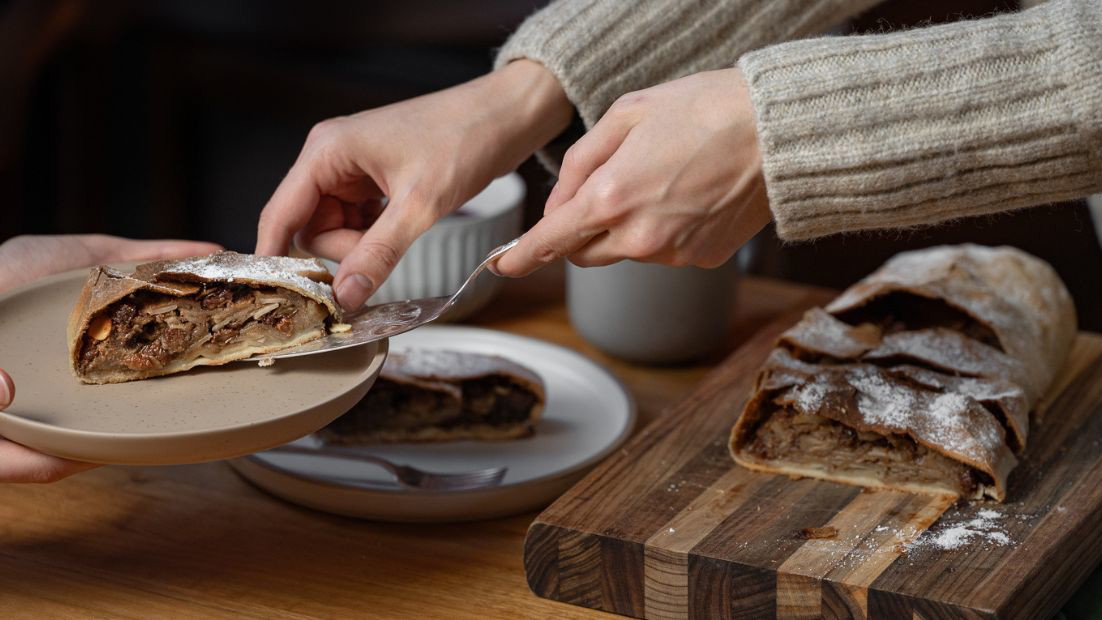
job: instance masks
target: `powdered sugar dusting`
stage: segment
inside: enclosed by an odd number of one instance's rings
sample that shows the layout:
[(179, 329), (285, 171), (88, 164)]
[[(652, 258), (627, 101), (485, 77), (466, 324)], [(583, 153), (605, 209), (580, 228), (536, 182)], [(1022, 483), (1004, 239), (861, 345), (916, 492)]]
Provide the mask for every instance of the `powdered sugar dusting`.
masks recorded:
[(812, 413), (818, 410), (821, 406), (824, 399), (828, 392), (828, 386), (821, 383), (810, 383), (797, 386), (794, 391), (794, 395), (797, 407), (806, 412)]
[(955, 522), (943, 522), (937, 527), (926, 532), (913, 543), (907, 549), (933, 548), (943, 550), (952, 550), (961, 548), (967, 545), (980, 544), (1009, 545), (1013, 542), (1001, 523), (1005, 516), (1001, 512), (991, 509), (982, 509), (972, 518)]
[[(1005, 439), (1005, 433), (998, 421), (972, 397), (958, 392), (942, 392), (923, 390), (891, 379), (882, 368), (866, 364), (858, 364), (844, 368), (845, 383), (857, 390), (856, 405), (864, 423), (886, 428), (899, 434), (908, 434), (945, 452), (976, 462), (991, 463)], [(837, 387), (823, 380), (794, 386), (791, 393), (797, 408), (813, 414), (822, 407), (824, 399)]]
[(877, 347), (865, 354), (865, 358), (873, 360), (900, 357), (916, 360), (957, 373), (982, 377), (1004, 377), (1029, 388), (1033, 392), (1039, 392), (1043, 386), (1026, 371), (1021, 361), (958, 332), (944, 328), (930, 328), (899, 332), (887, 335)]
[(960, 372), (990, 375), (996, 374), (1009, 362), (1006, 355), (991, 347), (955, 331), (943, 328), (930, 328), (912, 331), (905, 331), (887, 335), (880, 346), (867, 355), (871, 358), (882, 358), (897, 355), (903, 355), (928, 362)]
[(213, 255), (166, 262), (160, 266), (159, 273), (188, 275), (206, 281), (216, 281), (233, 282), (237, 279), (271, 282), (303, 293), (319, 301), (326, 300), (326, 305), (332, 309), (336, 308), (331, 285), (313, 279), (302, 274), (317, 274), (326, 273), (325, 266), (315, 259), (245, 255), (229, 252), (220, 252)]
[(886, 380), (878, 368), (858, 366), (847, 372), (848, 382), (859, 391), (857, 404), (866, 422), (896, 429), (905, 429), (911, 426), (910, 422), (916, 408), (915, 390)]
[(782, 335), (784, 339), (804, 349), (842, 359), (858, 357), (878, 345), (881, 337), (878, 329), (871, 325), (854, 327), (832, 316), (820, 308), (813, 308), (804, 315), (802, 320)]
[(530, 370), (504, 358), (494, 355), (448, 350), (413, 348), (392, 351), (385, 363), (383, 369), (383, 374), (397, 374), (426, 379), (446, 379), (460, 377), (478, 377), (506, 373), (524, 378), (537, 385), (542, 385), (542, 381)]

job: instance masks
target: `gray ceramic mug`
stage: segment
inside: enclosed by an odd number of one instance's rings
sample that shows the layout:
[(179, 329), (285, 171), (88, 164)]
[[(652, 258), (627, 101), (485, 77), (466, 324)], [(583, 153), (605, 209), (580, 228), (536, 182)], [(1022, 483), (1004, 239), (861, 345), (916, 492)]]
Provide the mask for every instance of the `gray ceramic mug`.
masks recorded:
[(715, 351), (727, 343), (731, 328), (739, 270), (737, 258), (733, 258), (719, 268), (711, 269), (692, 267), (679, 268), (627, 261), (604, 267), (580, 268), (571, 264), (567, 265), (567, 300), (570, 319), (574, 327), (589, 343), (608, 354), (630, 361), (655, 364), (675, 364), (697, 359)]

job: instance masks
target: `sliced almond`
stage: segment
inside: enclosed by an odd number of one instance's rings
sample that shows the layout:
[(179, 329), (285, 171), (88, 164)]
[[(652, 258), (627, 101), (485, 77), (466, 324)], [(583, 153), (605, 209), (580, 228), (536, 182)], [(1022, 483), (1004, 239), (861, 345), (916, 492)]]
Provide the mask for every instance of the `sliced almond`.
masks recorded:
[(274, 296), (258, 296), (256, 301), (261, 304), (272, 304), (270, 303), (280, 304), (287, 300), (283, 298)]
[(88, 329), (88, 334), (94, 339), (98, 341), (105, 340), (111, 333), (113, 325), (111, 319), (105, 315), (100, 315), (92, 320)]
[(280, 304), (278, 303), (273, 303), (261, 307), (257, 311), (253, 313), (251, 317), (253, 320), (257, 320), (278, 308)]
[(211, 331), (214, 332), (219, 330), (228, 325), (241, 323), (248, 319), (254, 311), (252, 307), (246, 307), (246, 308), (238, 310), (220, 319), (212, 326)]
[(157, 315), (162, 314), (176, 310), (179, 304), (173, 303), (169, 303), (158, 306), (144, 309), (146, 313), (152, 315)]
[(220, 330), (227, 325), (235, 318), (231, 315), (224, 318), (212, 325), (210, 332), (216, 332)]

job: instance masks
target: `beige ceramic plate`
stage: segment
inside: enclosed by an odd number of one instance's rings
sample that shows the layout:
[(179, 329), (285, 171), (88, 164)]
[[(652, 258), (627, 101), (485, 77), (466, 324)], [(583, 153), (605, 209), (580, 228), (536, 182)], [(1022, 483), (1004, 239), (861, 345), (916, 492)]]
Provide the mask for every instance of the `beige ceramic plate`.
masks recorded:
[(328, 354), (283, 360), (268, 368), (242, 363), (196, 369), (186, 373), (142, 381), (108, 385), (82, 385), (70, 371), (65, 334), (67, 318), (88, 273), (83, 271), (57, 275), (0, 296), (0, 366), (14, 378), (17, 387), (15, 401), (0, 417), (0, 435), (49, 454), (96, 463), (138, 465), (182, 464), (236, 457), (291, 441), (316, 430), (346, 411), (365, 394), (379, 372), (388, 350), (385, 341)]

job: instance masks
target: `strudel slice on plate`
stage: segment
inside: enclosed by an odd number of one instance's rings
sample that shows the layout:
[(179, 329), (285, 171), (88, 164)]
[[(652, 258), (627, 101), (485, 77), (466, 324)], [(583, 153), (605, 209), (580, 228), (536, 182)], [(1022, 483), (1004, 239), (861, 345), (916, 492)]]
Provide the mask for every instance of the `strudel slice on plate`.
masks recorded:
[(342, 318), (329, 284), (331, 276), (318, 260), (257, 256), (223, 252), (211, 256), (143, 264), (126, 274), (103, 266), (92, 269), (69, 321), (67, 333), (72, 367), (80, 380), (86, 383), (116, 383), (181, 372), (200, 365), (217, 365), (262, 354), (271, 353), (327, 335), (329, 326)]
[(873, 487), (955, 495), (965, 499), (1005, 498), (1007, 478), (1028, 442), (1030, 413), (1067, 357), (1076, 331), (1075, 311), (1064, 284), (1047, 264), (1016, 249), (965, 245), (902, 253), (822, 309), (811, 309), (797, 325), (786, 331), (760, 371), (753, 393), (731, 434), (731, 451), (736, 461), (749, 468)]
[(530, 370), (502, 357), (457, 351), (412, 349), (390, 353), (375, 384), (359, 404), (317, 433), (325, 442), (335, 444), (366, 444), (370, 443), (446, 441), (463, 439), (492, 440), (521, 438), (532, 434), (543, 407), (545, 396), (542, 381)]

